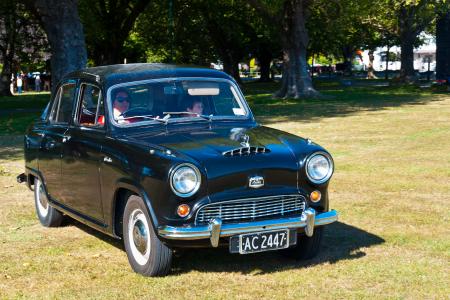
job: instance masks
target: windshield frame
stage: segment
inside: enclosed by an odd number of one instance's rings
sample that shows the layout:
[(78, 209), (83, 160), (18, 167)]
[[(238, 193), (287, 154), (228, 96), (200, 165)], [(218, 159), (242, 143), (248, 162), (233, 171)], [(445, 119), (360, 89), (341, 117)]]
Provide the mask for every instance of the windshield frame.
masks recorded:
[[(245, 115), (240, 116), (212, 116), (210, 122), (217, 121), (253, 121), (254, 119), (249, 106), (239, 86), (233, 81), (229, 79), (223, 78), (199, 77), (167, 77), (163, 78), (152, 79), (124, 82), (110, 86), (107, 91), (107, 100), (106, 100), (108, 111), (108, 116), (110, 120), (110, 123), (116, 127), (122, 128), (135, 127), (146, 125), (160, 125), (164, 123), (149, 119), (134, 123), (129, 123), (123, 124), (117, 122), (114, 117), (112, 105), (112, 98), (111, 94), (114, 89), (122, 87), (128, 87), (151, 83), (177, 81), (199, 81), (222, 82), (228, 83), (233, 88), (235, 92), (233, 95), (238, 97), (237, 101), (241, 104), (245, 111)], [(166, 123), (186, 123), (194, 121), (207, 121), (201, 117), (190, 116), (188, 117), (184, 117), (169, 119)]]

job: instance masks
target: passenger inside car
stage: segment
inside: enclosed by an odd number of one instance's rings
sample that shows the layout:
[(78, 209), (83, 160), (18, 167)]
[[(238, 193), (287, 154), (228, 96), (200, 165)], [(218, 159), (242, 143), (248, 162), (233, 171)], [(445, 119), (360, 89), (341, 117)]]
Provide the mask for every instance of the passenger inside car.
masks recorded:
[(201, 115), (203, 114), (204, 106), (202, 101), (198, 98), (193, 98), (195, 99), (189, 99), (187, 109), (186, 107), (186, 111), (193, 113), (195, 113)]

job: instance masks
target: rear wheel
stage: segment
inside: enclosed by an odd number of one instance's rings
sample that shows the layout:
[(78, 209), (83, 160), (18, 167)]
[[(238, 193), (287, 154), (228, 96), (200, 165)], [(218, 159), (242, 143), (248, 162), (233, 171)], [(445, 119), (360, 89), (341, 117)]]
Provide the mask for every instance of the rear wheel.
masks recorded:
[(123, 217), (123, 233), (124, 243), (129, 262), (134, 271), (145, 276), (165, 276), (170, 270), (172, 258), (172, 250), (161, 242), (156, 235), (145, 205), (141, 197), (133, 195), (128, 198)]
[(41, 224), (46, 227), (59, 227), (62, 222), (64, 217), (63, 214), (51, 206), (49, 204), (46, 192), (43, 184), (41, 180), (36, 177), (34, 181), (34, 192), (36, 212)]
[(287, 249), (283, 251), (283, 254), (288, 257), (301, 260), (304, 259), (310, 259), (314, 257), (319, 253), (321, 245), (323, 234), (324, 227), (317, 227), (314, 229), (314, 233), (312, 237), (309, 237), (305, 235), (298, 235), (297, 241), (297, 245), (293, 247)]

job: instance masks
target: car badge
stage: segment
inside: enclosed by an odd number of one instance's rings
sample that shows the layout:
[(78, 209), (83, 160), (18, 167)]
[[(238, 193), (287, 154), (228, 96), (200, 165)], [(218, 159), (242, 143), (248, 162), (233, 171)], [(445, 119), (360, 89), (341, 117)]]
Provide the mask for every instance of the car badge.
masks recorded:
[(246, 147), (250, 147), (249, 141), (249, 137), (248, 135), (244, 135), (240, 138), (242, 139), (241, 146)]
[(263, 186), (264, 186), (264, 178), (261, 176), (253, 176), (255, 177), (250, 177), (249, 182), (249, 187), (252, 188), (259, 188)]

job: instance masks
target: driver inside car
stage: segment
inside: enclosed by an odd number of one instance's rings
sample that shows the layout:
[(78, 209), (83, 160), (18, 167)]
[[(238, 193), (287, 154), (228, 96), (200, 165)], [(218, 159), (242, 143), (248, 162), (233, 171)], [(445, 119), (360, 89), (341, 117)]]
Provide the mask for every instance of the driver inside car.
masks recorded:
[(118, 91), (117, 91), (114, 98), (113, 105), (113, 110), (114, 118), (118, 121), (125, 121), (124, 118), (123, 113), (127, 111), (129, 109), (130, 105), (129, 96), (126, 90), (122, 89)]

